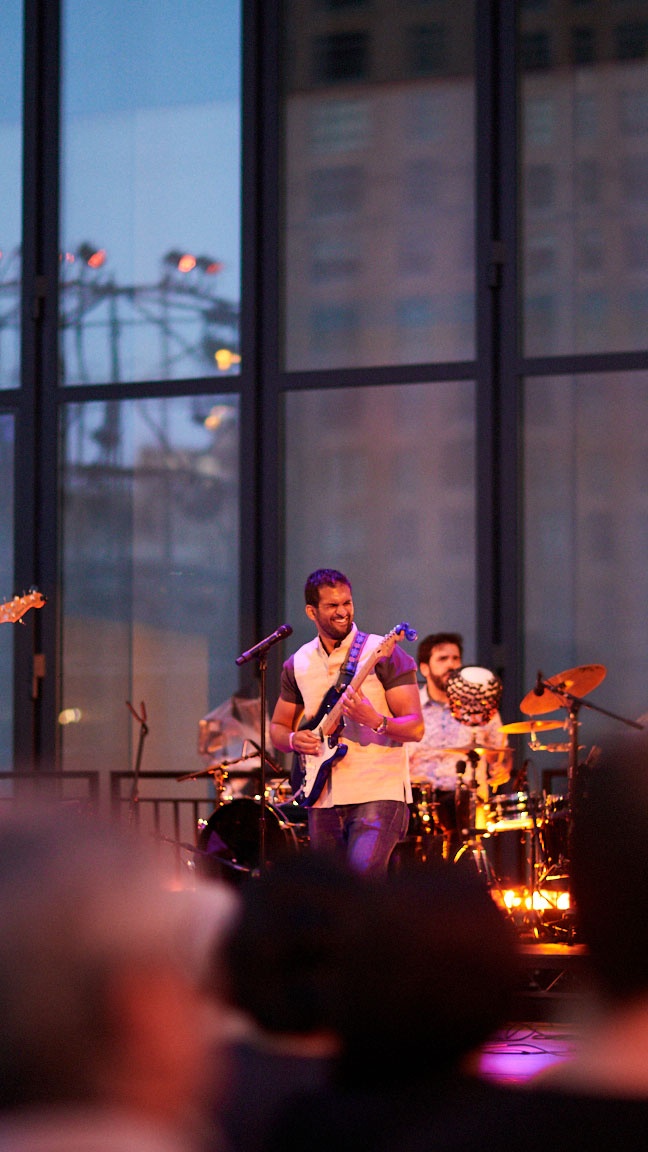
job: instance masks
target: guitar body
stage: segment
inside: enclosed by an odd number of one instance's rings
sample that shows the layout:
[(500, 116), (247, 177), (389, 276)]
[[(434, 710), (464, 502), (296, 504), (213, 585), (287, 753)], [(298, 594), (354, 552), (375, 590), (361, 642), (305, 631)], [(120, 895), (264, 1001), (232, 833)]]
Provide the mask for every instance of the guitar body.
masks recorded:
[(306, 807), (312, 806), (319, 797), (334, 766), (347, 753), (347, 746), (339, 742), (339, 737), (344, 725), (343, 716), (334, 730), (327, 734), (322, 731), (322, 726), (342, 695), (342, 691), (332, 686), (326, 694), (315, 717), (302, 720), (298, 728), (311, 730), (320, 736), (322, 743), (321, 753), (317, 756), (295, 753), (291, 778), (292, 786), (299, 803)]
[(308, 756), (300, 754), (298, 758), (302, 775), (302, 783), (298, 798), (300, 804), (307, 808), (311, 806), (316, 802), (329, 778), (334, 767), (346, 754), (348, 750), (347, 745), (338, 742), (334, 743), (327, 736), (322, 745), (323, 750), (321, 756)]

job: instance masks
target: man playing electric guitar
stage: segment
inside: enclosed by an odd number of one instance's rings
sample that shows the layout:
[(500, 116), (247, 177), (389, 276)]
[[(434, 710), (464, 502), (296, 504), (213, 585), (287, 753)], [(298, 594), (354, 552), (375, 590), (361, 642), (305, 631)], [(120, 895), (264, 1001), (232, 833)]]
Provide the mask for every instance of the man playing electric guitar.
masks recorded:
[[(306, 765), (312, 757), (318, 766), (325, 765), (324, 779), (313, 789), (306, 772), (309, 836), (313, 849), (344, 851), (351, 866), (366, 873), (385, 873), (394, 847), (405, 834), (408, 825), (411, 791), (404, 743), (420, 740), (424, 732), (415, 661), (398, 647), (399, 627), (386, 637), (370, 634), (359, 644), (350, 582), (344, 574), (332, 569), (319, 569), (310, 575), (305, 584), (306, 614), (316, 627), (318, 635), (289, 658), (283, 666), (280, 693), (271, 722), (271, 740), (277, 751), (295, 752)], [(326, 713), (322, 718), (321, 707), (331, 690), (351, 679), (356, 668), (357, 690), (349, 685), (340, 695), (341, 730), (323, 741), (321, 736), (326, 727)]]

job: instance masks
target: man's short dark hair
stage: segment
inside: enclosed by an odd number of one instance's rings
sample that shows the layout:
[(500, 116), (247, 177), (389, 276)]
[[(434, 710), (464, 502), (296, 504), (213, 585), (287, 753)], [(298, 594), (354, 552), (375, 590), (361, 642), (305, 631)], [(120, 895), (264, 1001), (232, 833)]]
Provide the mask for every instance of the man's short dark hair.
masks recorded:
[(429, 663), (430, 657), (433, 649), (439, 646), (447, 644), (452, 644), (457, 646), (459, 650), (461, 658), (463, 659), (463, 636), (455, 632), (439, 632), (425, 637), (419, 644), (417, 654), (418, 663)]
[(307, 578), (304, 590), (306, 604), (317, 607), (319, 603), (320, 591), (321, 587), (333, 587), (338, 584), (347, 585), (351, 591), (351, 581), (341, 572), (334, 569), (323, 568), (314, 571)]

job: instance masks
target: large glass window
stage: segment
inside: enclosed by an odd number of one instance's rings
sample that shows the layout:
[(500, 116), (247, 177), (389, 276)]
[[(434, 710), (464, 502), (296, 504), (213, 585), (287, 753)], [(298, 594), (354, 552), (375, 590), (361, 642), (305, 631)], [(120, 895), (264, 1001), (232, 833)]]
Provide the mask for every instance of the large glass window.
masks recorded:
[(163, 0), (103, 0), (90, 6), (82, 0), (64, 0), (61, 276), (61, 370), (63, 384), (77, 384), (205, 377), (239, 370), (240, 241), (240, 0), (193, 0), (185, 5)]
[[(15, 453), (14, 436), (15, 432), (14, 419), (11, 415), (0, 413), (0, 588), (6, 591), (7, 602), (13, 598), (14, 564), (14, 463)], [(13, 767), (13, 628), (10, 618), (6, 627), (2, 627), (0, 614), (1, 641), (0, 646), (0, 771), (10, 771)]]
[(134, 729), (124, 701), (145, 702), (150, 726), (144, 768), (182, 773), (202, 767), (197, 754), (198, 721), (215, 705), (228, 698), (236, 686), (239, 563), (238, 536), (239, 499), (238, 494), (239, 443), (238, 402), (233, 397), (199, 396), (188, 398), (70, 404), (64, 409), (62, 494), (63, 500), (63, 719), (63, 765), (65, 769), (129, 770), (133, 765), (130, 740)]
[[(648, 37), (648, 3), (614, 4), (606, 0), (591, 0), (587, 7), (587, 27), (579, 6), (556, 5), (537, 10), (527, 7), (521, 13), (522, 82), (521, 87), (521, 176), (523, 351), (530, 356), (644, 350), (648, 342), (648, 203), (645, 193), (648, 162)], [(544, 51), (536, 50), (541, 39)]]
[(20, 306), (22, 213), (22, 95), (23, 85), (22, 0), (5, 0), (0, 7), (0, 42), (3, 47), (3, 62), (0, 71), (0, 169), (2, 173), (2, 194), (0, 198), (0, 388), (16, 387), (19, 383), (20, 359)]
[(293, 392), (286, 394), (286, 610), (298, 644), (312, 637), (312, 627), (303, 612), (303, 584), (309, 572), (321, 566), (343, 570), (352, 582), (360, 627), (383, 634), (404, 618), (423, 636), (430, 631), (452, 629), (464, 633), (467, 659), (475, 659), (476, 539), (475, 465), (475, 393), (472, 381), (431, 384)]
[[(592, 692), (591, 702), (632, 720), (648, 712), (648, 655), (644, 625), (648, 595), (648, 373), (619, 375), (537, 378), (526, 381), (524, 434), (525, 644), (525, 677), (530, 690), (540, 669), (546, 677), (586, 664), (603, 664), (607, 671), (604, 681)], [(586, 746), (602, 732), (612, 736), (621, 729), (619, 723), (582, 708), (582, 743)]]
[(443, 20), (426, 20), (425, 6), (405, 6), (382, 0), (363, 5), (321, 5), (308, 0), (292, 0), (287, 4), (284, 107), (285, 232), (284, 241), (284, 359), (287, 370), (451, 361), (473, 358), (475, 352), (474, 317), (474, 0), (461, 0), (443, 7)]

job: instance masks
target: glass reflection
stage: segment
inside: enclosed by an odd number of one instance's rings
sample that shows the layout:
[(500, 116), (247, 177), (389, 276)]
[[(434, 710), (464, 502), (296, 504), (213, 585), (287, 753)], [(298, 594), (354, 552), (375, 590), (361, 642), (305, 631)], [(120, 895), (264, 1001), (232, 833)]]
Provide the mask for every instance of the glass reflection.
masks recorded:
[[(524, 443), (525, 633), (525, 681), (530, 689), (540, 668), (546, 677), (586, 663), (604, 664), (607, 676), (592, 697), (592, 702), (634, 720), (648, 711), (648, 660), (643, 626), (648, 589), (648, 518), (646, 514), (648, 443), (648, 374), (633, 374), (531, 379), (526, 382)], [(588, 745), (601, 732), (609, 733), (612, 722), (584, 709), (581, 743)]]
[[(12, 415), (0, 413), (0, 588), (3, 592), (2, 600), (10, 600), (17, 591), (13, 588), (14, 576), (14, 495), (15, 423)], [(2, 643), (0, 647), (0, 771), (10, 771), (13, 767), (13, 628), (10, 623), (5, 627), (0, 626), (2, 633)]]
[(352, 579), (361, 625), (381, 634), (404, 618), (423, 635), (431, 631), (450, 629), (464, 633), (467, 658), (475, 659), (476, 541), (474, 384), (470, 381), (433, 384), (295, 392), (286, 394), (286, 609), (299, 644), (313, 635), (303, 611), (303, 584), (308, 573), (318, 567), (336, 567)]
[(521, 181), (523, 327), (525, 354), (538, 355), (645, 349), (648, 317), (648, 207), (645, 194), (648, 159), (648, 4), (644, 1), (612, 4), (607, 0), (592, 0), (585, 5), (523, 5), (520, 27), (522, 152)]
[(22, 233), (22, 136), (23, 44), (22, 3), (18, 0), (5, 0), (0, 9), (0, 42), (3, 47), (3, 62), (0, 71), (0, 168), (2, 172), (2, 196), (0, 200), (0, 389), (18, 387), (20, 380), (21, 237)]
[(389, 0), (375, 0), (370, 4), (310, 3), (292, 0), (287, 5), (286, 33), (288, 69), (284, 94), (285, 242), (285, 367), (294, 370), (468, 359), (474, 357), (474, 2), (466, 0), (443, 6), (442, 19), (428, 12), (426, 5), (412, 6), (411, 12)]
[(61, 382), (75, 384), (190, 378), (239, 372), (240, 228), (240, 0), (195, 0), (188, 6), (160, 4), (153, 0), (141, 0), (135, 8), (126, 0), (88, 6), (81, 0), (64, 0), (61, 291)]
[(146, 753), (151, 768), (174, 771), (201, 767), (195, 763), (198, 719), (234, 690), (238, 633), (238, 482), (239, 424), (237, 399), (230, 397), (200, 396), (185, 398), (78, 404), (66, 406), (62, 432), (63, 468), (63, 708), (78, 710), (81, 722), (64, 726), (64, 768), (129, 769), (129, 717), (123, 702), (144, 700), (151, 723)]

